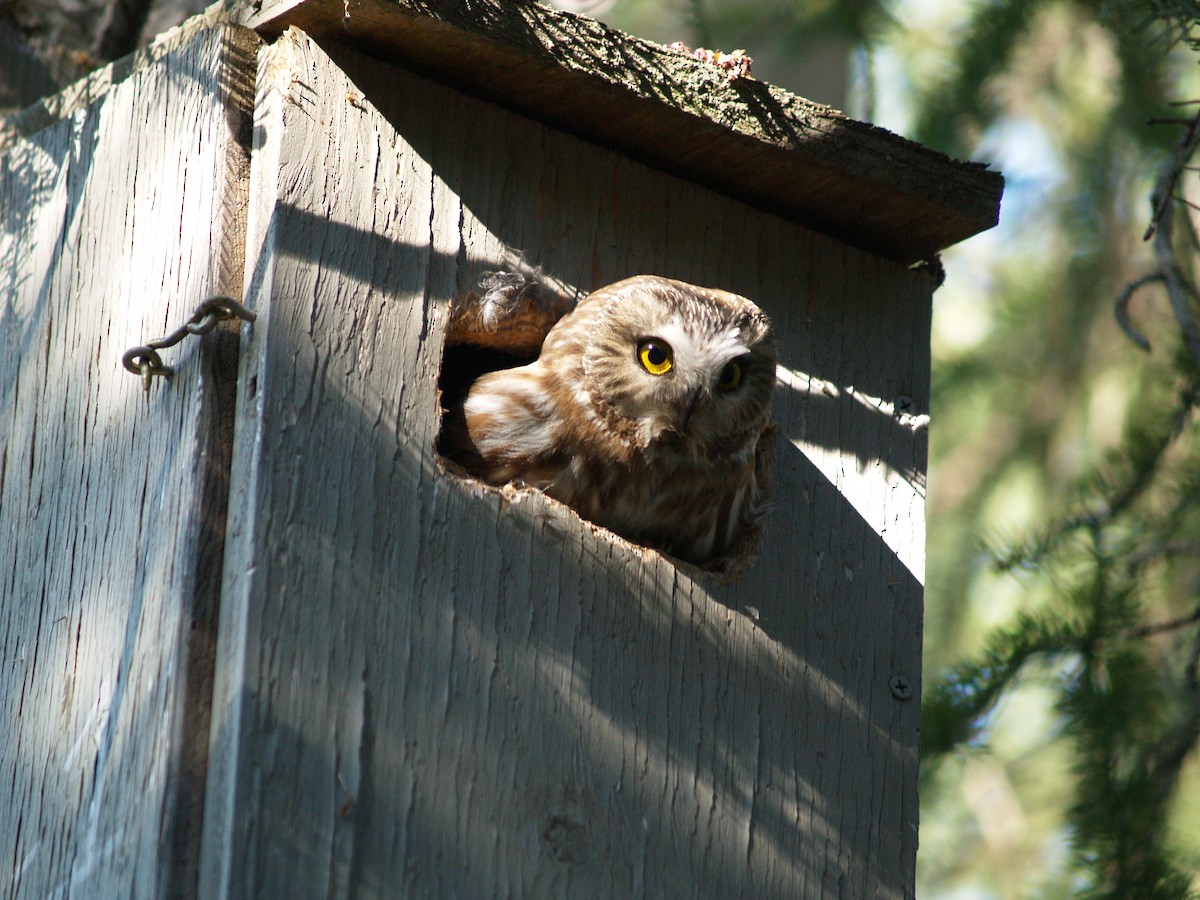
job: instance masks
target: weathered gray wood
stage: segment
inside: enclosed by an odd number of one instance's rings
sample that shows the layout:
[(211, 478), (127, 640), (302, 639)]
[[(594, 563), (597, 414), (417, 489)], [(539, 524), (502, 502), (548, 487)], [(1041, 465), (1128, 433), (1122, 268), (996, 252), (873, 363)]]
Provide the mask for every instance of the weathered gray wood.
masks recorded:
[(245, 22), (271, 37), (294, 25), (323, 40), (340, 41), (563, 129), (782, 215), (871, 252), (908, 263), (932, 258), (939, 250), (996, 224), (1003, 178), (981, 165), (961, 162), (763, 82), (745, 78), (731, 83), (722, 70), (611, 28), (596, 20), (534, 3), (495, 0), (266, 0)]
[(245, 156), (235, 70), (258, 39), (245, 29), (229, 27), (177, 35), (174, 43), (130, 62), (100, 99), (15, 142), (0, 160), (0, 717), (0, 892), (5, 897), (155, 897), (195, 886), (207, 728), (208, 696), (223, 528), (234, 378), (218, 335), (164, 352), (177, 374), (144, 397), (140, 380), (121, 368), (123, 351), (181, 325), (204, 295), (240, 286)]
[[(306, 37), (292, 30), (261, 54), (246, 296), (259, 312), (240, 379), (201, 886), (207, 896), (503, 896), (904, 897), (912, 894), (917, 833), (916, 777), (930, 279), (375, 61), (339, 52), (340, 68)], [(436, 388), (448, 304), (488, 269), (524, 263), (571, 289), (586, 290), (630, 274), (649, 271), (750, 295), (775, 317), (782, 351), (776, 505), (759, 560), (744, 574), (724, 579), (684, 567), (597, 529), (537, 492), (488, 489), (445, 472), (433, 450), (438, 427)], [(905, 701), (888, 688), (895, 675), (913, 688)]]

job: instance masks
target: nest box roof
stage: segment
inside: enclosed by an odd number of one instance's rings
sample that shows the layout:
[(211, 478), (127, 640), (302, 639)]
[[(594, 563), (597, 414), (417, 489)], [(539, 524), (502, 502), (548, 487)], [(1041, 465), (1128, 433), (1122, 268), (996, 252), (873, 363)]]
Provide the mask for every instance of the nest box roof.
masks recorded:
[(721, 68), (618, 31), (590, 18), (531, 3), (496, 0), (268, 0), (245, 23), (270, 37), (294, 25), (320, 40), (335, 40), (663, 169), (698, 182), (866, 250), (907, 264), (931, 258), (946, 247), (996, 224), (1004, 178), (982, 165), (960, 161), (751, 77), (730, 80)]

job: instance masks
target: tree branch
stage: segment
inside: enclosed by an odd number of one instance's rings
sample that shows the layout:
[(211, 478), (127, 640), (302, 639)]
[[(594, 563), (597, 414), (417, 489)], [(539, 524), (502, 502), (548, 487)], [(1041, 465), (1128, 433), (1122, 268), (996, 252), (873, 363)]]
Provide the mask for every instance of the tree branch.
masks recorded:
[(1152, 348), (1148, 339), (1138, 330), (1132, 324), (1129, 318), (1128, 306), (1134, 294), (1143, 287), (1149, 284), (1165, 281), (1165, 276), (1160, 272), (1155, 272), (1143, 276), (1127, 284), (1120, 292), (1115, 302), (1113, 314), (1119, 327), (1128, 337), (1144, 351), (1150, 352)]
[(1179, 178), (1200, 144), (1200, 111), (1186, 122), (1186, 127), (1174, 149), (1160, 168), (1151, 199), (1153, 211), (1151, 221), (1144, 235), (1144, 240), (1152, 240), (1159, 271), (1167, 290), (1168, 296), (1185, 345), (1196, 366), (1200, 369), (1200, 331), (1190, 309), (1191, 300), (1196, 297), (1195, 287), (1187, 280), (1176, 257), (1172, 239), (1173, 235), (1174, 216), (1171, 208)]
[(1200, 555), (1200, 539), (1167, 542), (1146, 549), (1131, 556), (1129, 563), (1131, 568), (1135, 570), (1156, 559), (1184, 555)]
[(1147, 624), (1123, 630), (1121, 637), (1127, 639), (1148, 637), (1173, 631), (1200, 622), (1200, 607), (1196, 607), (1190, 614), (1161, 622)]

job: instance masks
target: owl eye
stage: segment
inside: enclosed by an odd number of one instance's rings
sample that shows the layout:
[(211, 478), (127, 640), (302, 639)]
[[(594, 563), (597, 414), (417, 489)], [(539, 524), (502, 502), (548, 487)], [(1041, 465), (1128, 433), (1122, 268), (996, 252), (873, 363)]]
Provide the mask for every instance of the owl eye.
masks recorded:
[(735, 390), (739, 386), (743, 376), (743, 368), (741, 363), (736, 360), (732, 360), (723, 367), (719, 374), (717, 382), (717, 389), (727, 392)]
[(673, 353), (670, 345), (660, 339), (650, 338), (638, 342), (638, 359), (644, 369), (652, 375), (664, 375), (673, 368)]

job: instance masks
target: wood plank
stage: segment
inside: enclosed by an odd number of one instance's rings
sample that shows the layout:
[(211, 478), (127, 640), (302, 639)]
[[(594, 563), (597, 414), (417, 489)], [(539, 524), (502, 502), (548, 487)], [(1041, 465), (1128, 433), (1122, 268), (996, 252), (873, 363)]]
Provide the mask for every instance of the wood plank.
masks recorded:
[[(894, 675), (919, 686), (925, 440), (918, 416), (928, 409), (929, 278), (381, 63), (338, 50), (338, 65), (304, 35), (290, 30), (261, 56), (247, 298), (260, 311), (241, 379), (201, 890), (207, 896), (290, 897), (313, 892), (415, 897), (514, 896), (911, 897), (915, 878), (918, 699), (899, 700), (888, 687)], [(786, 375), (776, 395), (778, 499), (758, 562), (736, 578), (714, 577), (618, 539), (535, 491), (489, 489), (445, 472), (433, 450), (439, 423), (436, 390), (448, 303), (475, 286), (485, 269), (536, 265), (548, 281), (581, 291), (642, 271), (728, 288), (758, 300), (777, 320)]]
[[(237, 130), (250, 104), (235, 75), (258, 38), (251, 31), (233, 26), (192, 30), (169, 47), (129, 62), (100, 99), (15, 140), (0, 161), (0, 655), (0, 847), (0, 885), (9, 897), (161, 896), (195, 889), (207, 729), (208, 696), (223, 530), (232, 406), (229, 342), (216, 335), (164, 352), (177, 374), (144, 396), (140, 379), (122, 369), (122, 352), (181, 324), (204, 295), (241, 286), (241, 239), (238, 198), (249, 157)], [(222, 237), (232, 238), (233, 254), (220, 252)]]
[(933, 258), (940, 250), (996, 224), (1004, 179), (982, 165), (961, 162), (755, 79), (729, 80), (722, 70), (611, 28), (591, 18), (531, 3), (502, 0), (269, 0), (245, 21), (269, 38), (294, 25), (324, 42), (341, 42), (595, 142), (783, 216), (852, 245), (907, 264)]

